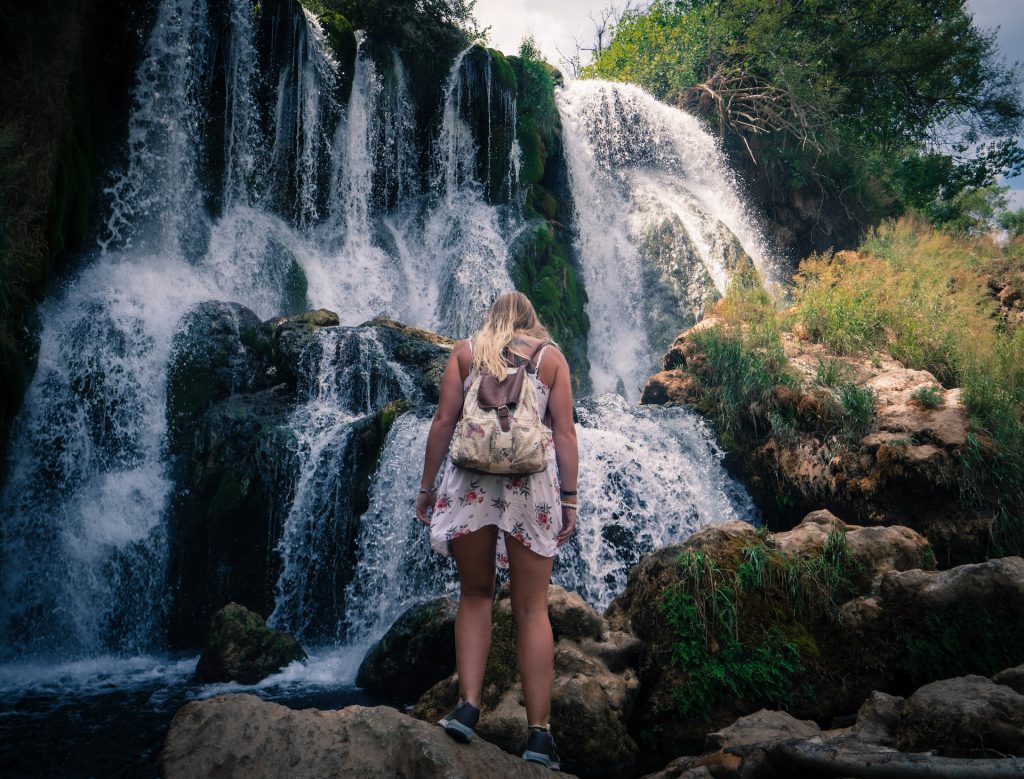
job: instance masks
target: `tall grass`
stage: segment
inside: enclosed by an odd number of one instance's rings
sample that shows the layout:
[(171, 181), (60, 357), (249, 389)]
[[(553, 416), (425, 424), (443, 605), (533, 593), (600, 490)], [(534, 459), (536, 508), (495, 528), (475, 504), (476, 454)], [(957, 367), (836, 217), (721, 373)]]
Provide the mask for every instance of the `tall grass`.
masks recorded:
[[(966, 239), (945, 234), (912, 217), (881, 225), (864, 240), (859, 253), (814, 256), (803, 262), (795, 281), (793, 318), (802, 324), (811, 338), (842, 354), (882, 349), (909, 367), (931, 371), (945, 387), (963, 387), (963, 399), (970, 415), (971, 435), (960, 456), (960, 493), (965, 506), (991, 512), (995, 518), (992, 548), (996, 554), (1024, 552), (1024, 328), (1007, 327), (997, 316), (997, 305), (986, 289), (989, 276), (1024, 272), (1024, 239), (1002, 247), (985, 238)], [(855, 420), (865, 404), (853, 395), (843, 397), (843, 406)], [(934, 407), (936, 398), (925, 392), (916, 400), (924, 407)]]

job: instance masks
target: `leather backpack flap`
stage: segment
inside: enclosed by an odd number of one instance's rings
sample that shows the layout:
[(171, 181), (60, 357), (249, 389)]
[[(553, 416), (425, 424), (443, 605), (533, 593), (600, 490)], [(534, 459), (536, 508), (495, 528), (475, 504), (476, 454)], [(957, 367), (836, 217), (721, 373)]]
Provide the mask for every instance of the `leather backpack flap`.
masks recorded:
[(510, 407), (516, 406), (520, 397), (525, 376), (525, 366), (521, 366), (500, 381), (495, 377), (489, 374), (482, 376), (480, 381), (477, 398), (477, 403), (481, 409), (493, 409), (497, 411), (500, 425), (503, 432), (508, 432), (510, 428)]

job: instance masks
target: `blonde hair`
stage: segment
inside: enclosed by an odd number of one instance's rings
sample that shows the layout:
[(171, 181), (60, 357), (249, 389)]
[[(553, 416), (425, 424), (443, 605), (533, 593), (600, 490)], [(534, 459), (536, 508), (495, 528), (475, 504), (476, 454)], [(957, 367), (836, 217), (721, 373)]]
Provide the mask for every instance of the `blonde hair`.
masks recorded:
[(509, 346), (517, 334), (523, 334), (550, 342), (551, 338), (549, 331), (539, 320), (532, 304), (523, 293), (517, 291), (503, 294), (494, 301), (482, 326), (473, 338), (473, 367), (479, 372), (486, 372), (502, 379), (506, 374), (507, 364), (503, 355), (504, 350)]

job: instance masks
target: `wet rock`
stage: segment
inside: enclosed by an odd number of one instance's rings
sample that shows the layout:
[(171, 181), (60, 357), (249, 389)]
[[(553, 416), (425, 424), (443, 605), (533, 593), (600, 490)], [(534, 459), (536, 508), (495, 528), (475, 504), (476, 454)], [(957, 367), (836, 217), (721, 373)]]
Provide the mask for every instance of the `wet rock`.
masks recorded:
[(857, 739), (869, 743), (892, 747), (896, 747), (898, 723), (906, 699), (877, 691), (873, 691), (859, 708), (853, 732)]
[(172, 593), (168, 639), (172, 647), (184, 649), (201, 646), (212, 614), (226, 602), (235, 601), (267, 615), (273, 608), (279, 559), (274, 547), (287, 513), (297, 475), (296, 434), (289, 424), (294, 395), (284, 384), (262, 392), (235, 395), (214, 405), (193, 425), (172, 470), (174, 489), (168, 516), (169, 554), (168, 564)]
[(270, 342), (273, 360), (278, 370), (276, 379), (287, 381), (294, 386), (300, 373), (299, 365), (302, 352), (318, 330), (322, 328), (338, 326), (340, 322), (338, 315), (326, 309), (317, 309), (289, 316), (281, 316), (272, 318), (261, 325), (261, 333), (263, 338)]
[(508, 754), (479, 738), (468, 745), (457, 744), (436, 725), (421, 722), (390, 708), (351, 706), (337, 711), (295, 710), (245, 694), (230, 694), (188, 703), (176, 712), (159, 758), (158, 771), (164, 779), (190, 779), (208, 776), (231, 777), (278, 776), (293, 779), (320, 779), (334, 775), (384, 779), (402, 776), (415, 779), (476, 779), (480, 777), (548, 777), (550, 770)]
[(937, 751), (940, 755), (954, 757), (998, 757), (1024, 754), (1024, 696), (1012, 689), (980, 676), (965, 676), (931, 683), (920, 688), (908, 698), (900, 716), (897, 737), (899, 749), (906, 752)]
[[(608, 629), (607, 623), (574, 595), (552, 585), (549, 596), (552, 624), (560, 624), (555, 653), (552, 693), (551, 725), (564, 765), (573, 771), (624, 770), (635, 763), (640, 752), (627, 727), (638, 684), (635, 671), (623, 662), (636, 651), (636, 641)], [(527, 735), (525, 707), (515, 663), (514, 630), (509, 599), (500, 597), (492, 611), (492, 643), (485, 681), (481, 719), (477, 729), (479, 735), (514, 755), (522, 755)], [(413, 716), (434, 722), (454, 707), (458, 696), (458, 677), (454, 674), (427, 691), (414, 708)], [(604, 662), (604, 656), (610, 659), (616, 670)]]
[(267, 627), (262, 617), (238, 604), (230, 603), (213, 616), (206, 645), (199, 659), (195, 673), (195, 680), (203, 683), (235, 681), (245, 684), (254, 684), (283, 668), (293, 661), (306, 659), (307, 654), (292, 636)]
[(362, 326), (372, 327), (392, 360), (403, 367), (412, 378), (427, 403), (437, 403), (441, 379), (455, 341), (429, 331), (405, 325), (380, 316)]
[(458, 602), (449, 598), (438, 598), (412, 607), (400, 616), (383, 637), (370, 649), (359, 668), (355, 683), (365, 689), (406, 702), (415, 700), (428, 689), (452, 673), (455, 665), (454, 623)]
[(178, 325), (168, 366), (167, 393), (168, 435), (172, 451), (179, 450), (192, 425), (213, 403), (235, 394), (260, 390), (274, 384), (268, 359), (270, 343), (261, 336), (261, 323), (255, 313), (240, 304), (217, 301), (207, 301), (198, 304), (185, 313)]

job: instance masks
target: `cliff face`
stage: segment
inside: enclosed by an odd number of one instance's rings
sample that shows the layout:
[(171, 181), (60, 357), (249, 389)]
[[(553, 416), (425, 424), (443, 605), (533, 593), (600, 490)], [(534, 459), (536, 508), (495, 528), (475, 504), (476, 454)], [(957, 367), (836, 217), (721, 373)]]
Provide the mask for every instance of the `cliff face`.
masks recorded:
[(97, 214), (103, 172), (114, 157), (126, 123), (134, 68), (141, 53), (144, 32), (152, 21), (155, 3), (123, 0), (57, 0), (43, 4), (15, 0), (7, 5), (0, 37), (0, 213), (0, 451), (4, 451), (10, 428), (32, 375), (38, 347), (34, 305), (61, 274), (71, 268), (73, 255), (85, 246)]

